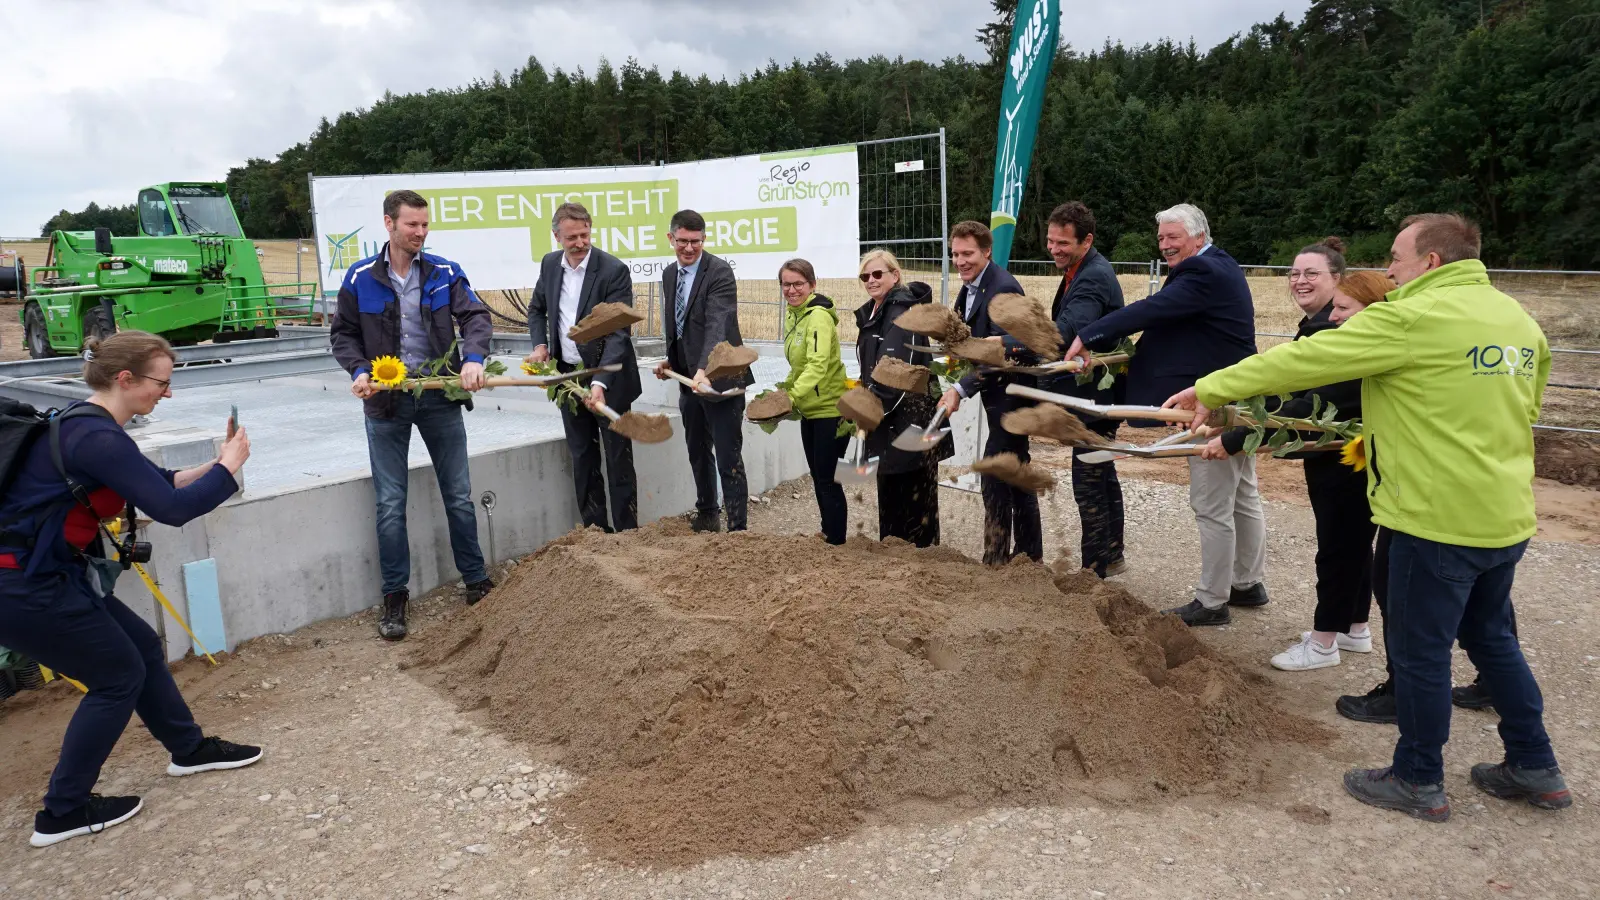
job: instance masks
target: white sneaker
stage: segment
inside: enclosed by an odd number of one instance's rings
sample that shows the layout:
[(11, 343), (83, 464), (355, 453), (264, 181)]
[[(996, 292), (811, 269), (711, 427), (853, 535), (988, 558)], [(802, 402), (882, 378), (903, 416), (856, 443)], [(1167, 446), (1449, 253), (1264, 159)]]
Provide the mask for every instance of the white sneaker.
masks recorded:
[(1308, 635), (1301, 641), (1284, 652), (1276, 655), (1271, 660), (1271, 665), (1278, 669), (1288, 671), (1303, 671), (1335, 666), (1341, 663), (1338, 645), (1325, 650)]
[[(1372, 653), (1372, 638), (1370, 630), (1367, 634), (1357, 637), (1351, 635), (1347, 633), (1337, 633), (1336, 638), (1336, 648), (1345, 651), (1361, 653)], [(1313, 632), (1302, 632), (1301, 641), (1308, 640)]]

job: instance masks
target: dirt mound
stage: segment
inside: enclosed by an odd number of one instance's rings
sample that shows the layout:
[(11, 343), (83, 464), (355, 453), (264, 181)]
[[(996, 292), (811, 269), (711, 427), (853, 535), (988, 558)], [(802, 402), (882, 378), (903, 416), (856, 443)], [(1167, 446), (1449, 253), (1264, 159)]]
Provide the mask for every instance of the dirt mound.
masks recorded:
[(934, 341), (948, 345), (958, 344), (971, 336), (970, 329), (953, 310), (938, 303), (915, 304), (895, 320), (895, 324), (909, 332), (927, 337)]
[(783, 390), (774, 389), (759, 396), (750, 403), (746, 412), (746, 418), (753, 422), (784, 418), (793, 412), (792, 398)]
[(910, 364), (893, 356), (885, 356), (880, 358), (872, 373), (872, 380), (877, 383), (913, 394), (923, 394), (926, 390), (932, 373), (927, 367)]
[(753, 349), (743, 346), (735, 346), (723, 340), (714, 346), (708, 357), (706, 377), (713, 381), (739, 376), (758, 360), (759, 354)]
[(1037, 301), (1023, 294), (998, 294), (990, 301), (989, 312), (991, 319), (1009, 334), (1014, 337), (1035, 353), (1052, 361), (1060, 358), (1063, 351), (1060, 335), (1055, 323)]
[(1326, 741), (1321, 727), (1281, 712), (1269, 696), (1194, 638), (1177, 619), (1157, 616), (1117, 586), (1027, 563), (991, 569), (948, 549), (856, 540), (831, 548), (815, 537), (740, 534), (696, 535), (674, 520), (622, 535), (575, 531), (524, 560), (489, 598), (420, 637), (414, 659), (465, 708), (480, 709), (507, 736), (560, 749), (562, 763), (586, 779), (555, 811), (600, 854), (633, 863), (687, 864), (725, 853), (784, 853), (872, 821), (929, 819), (986, 805), (1060, 802), (1087, 794), (1105, 802), (1124, 802), (1204, 791), (1237, 792), (1265, 777), (1268, 740)]
[(883, 419), (885, 412), (882, 402), (878, 397), (865, 387), (857, 387), (843, 394), (837, 402), (837, 408), (841, 415), (861, 429), (869, 432), (876, 429)]
[(1035, 406), (1009, 411), (1002, 416), (1002, 427), (1012, 434), (1033, 436), (1057, 441), (1064, 444), (1076, 444), (1099, 445), (1107, 442), (1104, 438), (1090, 430), (1075, 416), (1063, 408), (1053, 403), (1042, 403)]
[(989, 340), (970, 337), (950, 346), (948, 351), (955, 356), (982, 365), (997, 367), (1004, 367), (1008, 365), (1003, 344), (997, 340)]
[(1023, 463), (1015, 453), (1004, 452), (975, 461), (971, 469), (981, 475), (990, 475), (1021, 489), (1037, 494), (1052, 489), (1056, 483), (1051, 469), (1031, 463)]
[(646, 318), (627, 304), (611, 302), (597, 304), (592, 311), (569, 329), (568, 337), (578, 344), (586, 343), (642, 321)]
[(1535, 467), (1537, 476), (1580, 487), (1600, 488), (1600, 445), (1577, 434), (1558, 432), (1536, 431), (1535, 436)]

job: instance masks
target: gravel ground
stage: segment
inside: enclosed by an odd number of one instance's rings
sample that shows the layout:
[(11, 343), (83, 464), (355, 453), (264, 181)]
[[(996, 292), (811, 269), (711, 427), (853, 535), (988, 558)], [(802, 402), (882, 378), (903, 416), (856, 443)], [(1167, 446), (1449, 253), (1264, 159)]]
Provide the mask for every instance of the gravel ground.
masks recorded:
[[(162, 750), (140, 729), (131, 729), (107, 767), (100, 790), (143, 794), (146, 810), (126, 826), (42, 851), (26, 847), (27, 830), (73, 700), (67, 688), (31, 693), (0, 705), (0, 897), (281, 898), (563, 897), (568, 898), (988, 897), (1169, 898), (1232, 897), (1589, 897), (1599, 890), (1600, 821), (1587, 791), (1599, 774), (1596, 621), (1587, 611), (1600, 577), (1600, 547), (1538, 541), (1523, 564), (1517, 595), (1526, 649), (1546, 692), (1548, 725), (1578, 798), (1573, 810), (1552, 814), (1487, 798), (1465, 779), (1471, 762), (1500, 758), (1493, 713), (1458, 713), (1446, 760), (1455, 818), (1438, 826), (1366, 808), (1344, 796), (1338, 780), (1343, 769), (1387, 761), (1395, 729), (1344, 722), (1331, 709), (1337, 693), (1365, 691), (1381, 676), (1382, 656), (1346, 654), (1344, 666), (1308, 673), (1276, 673), (1265, 662), (1308, 626), (1313, 605), (1311, 513), (1299, 504), (1270, 502), (1269, 606), (1201, 636), (1242, 667), (1269, 680), (1289, 708), (1327, 723), (1341, 736), (1326, 752), (1282, 760), (1258, 795), (1228, 802), (1204, 796), (1166, 804), (1107, 807), (1090, 801), (1053, 807), (923, 811), (921, 827), (871, 825), (848, 837), (775, 859), (722, 858), (685, 870), (625, 869), (599, 860), (547, 815), (549, 804), (574, 782), (551, 751), (505, 742), (402, 668), (403, 650), (375, 639), (371, 613), (253, 642), (214, 670), (190, 660), (178, 675), (202, 723), (223, 736), (266, 744), (268, 759), (253, 768), (186, 779), (165, 777)], [(1149, 480), (1126, 482), (1130, 570), (1121, 580), (1149, 604), (1172, 605), (1188, 597), (1197, 542), (1183, 486)], [(817, 515), (805, 480), (776, 488), (754, 505), (752, 527), (774, 532), (815, 531)], [(977, 496), (948, 491), (942, 497), (946, 544), (978, 553), (982, 516)], [(1068, 491), (1044, 498), (1048, 555), (1077, 544), (1076, 514)], [(415, 627), (427, 630), (460, 606), (459, 592), (446, 589), (421, 604)], [(850, 491), (852, 529), (875, 530), (870, 491)], [(1471, 679), (1463, 658), (1456, 677)]]

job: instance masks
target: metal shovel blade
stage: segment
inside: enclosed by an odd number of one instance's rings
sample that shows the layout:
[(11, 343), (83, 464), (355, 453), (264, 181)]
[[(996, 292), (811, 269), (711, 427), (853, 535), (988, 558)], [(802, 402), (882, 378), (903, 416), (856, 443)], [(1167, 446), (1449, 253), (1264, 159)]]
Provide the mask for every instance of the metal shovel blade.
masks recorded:
[(934, 449), (947, 437), (951, 434), (951, 428), (943, 428), (931, 433), (926, 432), (919, 428), (913, 427), (908, 429), (892, 441), (892, 446), (903, 451), (914, 452), (926, 452)]
[(876, 457), (859, 464), (851, 460), (840, 460), (836, 466), (835, 475), (835, 481), (841, 484), (852, 484), (865, 483), (874, 480), (879, 465)]

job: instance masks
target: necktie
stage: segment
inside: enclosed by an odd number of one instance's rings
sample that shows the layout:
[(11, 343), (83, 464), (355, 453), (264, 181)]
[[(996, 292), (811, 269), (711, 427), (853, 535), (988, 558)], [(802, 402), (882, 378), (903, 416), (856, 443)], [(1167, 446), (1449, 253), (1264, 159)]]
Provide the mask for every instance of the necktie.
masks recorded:
[(676, 287), (675, 319), (676, 333), (681, 339), (686, 321), (688, 305), (688, 285), (687, 270), (680, 267)]

